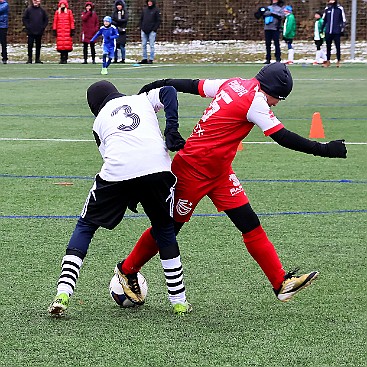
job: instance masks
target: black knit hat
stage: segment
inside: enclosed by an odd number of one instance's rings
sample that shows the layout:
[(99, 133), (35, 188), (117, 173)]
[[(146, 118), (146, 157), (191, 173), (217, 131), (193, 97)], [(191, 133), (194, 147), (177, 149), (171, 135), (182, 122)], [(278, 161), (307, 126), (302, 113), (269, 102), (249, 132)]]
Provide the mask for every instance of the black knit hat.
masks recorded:
[(261, 88), (264, 92), (273, 97), (279, 99), (283, 100), (289, 95), (292, 90), (293, 82), (291, 74), (288, 68), (285, 64), (279, 62), (275, 62), (267, 65), (261, 69), (255, 77), (260, 83)]
[(88, 104), (92, 113), (97, 116), (100, 110), (103, 105), (104, 100), (109, 96), (114, 93), (118, 93), (117, 88), (113, 84), (108, 81), (103, 80), (93, 84), (88, 88), (87, 93), (87, 98)]

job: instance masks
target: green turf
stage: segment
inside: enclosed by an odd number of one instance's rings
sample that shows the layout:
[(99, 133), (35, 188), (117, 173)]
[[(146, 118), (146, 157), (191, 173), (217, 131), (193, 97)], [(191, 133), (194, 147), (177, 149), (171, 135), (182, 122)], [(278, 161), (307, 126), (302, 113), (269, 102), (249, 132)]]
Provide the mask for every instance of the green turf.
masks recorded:
[[(164, 366), (295, 366), (299, 367), (366, 366), (366, 293), (366, 240), (367, 156), (366, 99), (367, 91), (364, 65), (343, 65), (341, 69), (295, 65), (291, 67), (295, 83), (292, 95), (273, 110), (286, 127), (307, 137), (313, 112), (321, 112), (326, 137), (323, 141), (344, 138), (348, 143), (348, 160), (334, 160), (310, 156), (287, 150), (276, 145), (245, 143), (271, 141), (256, 129), (249, 135), (234, 162), (234, 168), (287, 270), (299, 266), (303, 271), (319, 270), (321, 278), (287, 305), (276, 300), (264, 275), (245, 249), (240, 235), (226, 217), (219, 215), (208, 199), (202, 200), (196, 211), (197, 215), (183, 229), (179, 236), (188, 297), (194, 308), (193, 313), (183, 319), (172, 315), (167, 299), (164, 278), (157, 257), (143, 268), (149, 287), (146, 305), (138, 309), (119, 309), (107, 293), (115, 262), (127, 255), (136, 240), (148, 225), (147, 218), (129, 216), (114, 231), (100, 230), (93, 240), (66, 318), (59, 320), (49, 318), (46, 310), (54, 295), (62, 256), (95, 174), (101, 166), (101, 159), (91, 133), (93, 119), (86, 103), (85, 93), (88, 86), (101, 78), (98, 65), (30, 65), (10, 64), (0, 68), (0, 114), (1, 138), (55, 139), (78, 139), (84, 141), (17, 140), (0, 140), (0, 199), (0, 295), (0, 366)], [(225, 78), (235, 76), (252, 77), (262, 65), (157, 65), (153, 67), (111, 66), (108, 77), (123, 93), (136, 93), (143, 84), (159, 78)], [(196, 96), (180, 95), (180, 121), (182, 134), (187, 137), (209, 101)], [(54, 185), (64, 181), (73, 182), (72, 186)]]

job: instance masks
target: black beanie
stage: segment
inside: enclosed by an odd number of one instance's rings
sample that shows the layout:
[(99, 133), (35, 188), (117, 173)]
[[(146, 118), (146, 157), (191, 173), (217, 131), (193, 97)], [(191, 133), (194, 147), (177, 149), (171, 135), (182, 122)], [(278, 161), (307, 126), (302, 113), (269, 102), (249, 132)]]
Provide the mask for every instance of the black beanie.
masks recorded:
[(259, 72), (255, 77), (260, 83), (261, 88), (264, 92), (273, 97), (279, 99), (283, 100), (289, 95), (292, 90), (293, 82), (291, 74), (288, 68), (285, 64), (279, 62), (275, 62), (265, 66)]
[(87, 98), (88, 104), (92, 113), (97, 116), (100, 110), (103, 105), (104, 100), (110, 95), (115, 93), (119, 93), (117, 89), (113, 84), (108, 81), (103, 80), (95, 83), (90, 86), (87, 91)]

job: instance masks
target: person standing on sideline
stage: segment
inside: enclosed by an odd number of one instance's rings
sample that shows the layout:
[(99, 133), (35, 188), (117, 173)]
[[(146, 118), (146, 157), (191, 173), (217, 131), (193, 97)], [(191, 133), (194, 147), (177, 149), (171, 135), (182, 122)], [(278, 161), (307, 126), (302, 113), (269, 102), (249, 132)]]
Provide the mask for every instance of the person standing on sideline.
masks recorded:
[(326, 61), (326, 56), (322, 48), (322, 47), (324, 40), (325, 35), (323, 32), (324, 25), (324, 21), (322, 17), (323, 13), (319, 11), (316, 11), (314, 15), (315, 20), (314, 27), (314, 40), (316, 47), (316, 53), (315, 62), (312, 64), (315, 65), (323, 64), (324, 61)]
[(46, 28), (48, 24), (48, 16), (45, 10), (41, 6), (41, 0), (32, 0), (32, 5), (29, 6), (25, 11), (22, 18), (23, 24), (27, 33), (28, 55), (28, 59), (26, 63), (31, 64), (33, 60), (32, 53), (34, 43), (35, 45), (35, 63), (43, 64), (40, 58), (41, 50), (41, 45), (42, 37)]
[[(161, 22), (161, 18), (160, 11), (156, 5), (156, 0), (147, 0), (147, 5), (142, 11), (139, 25), (141, 30), (142, 52), (142, 59), (138, 64), (152, 64), (154, 60), (155, 54), (155, 43), (157, 31), (159, 27)], [(150, 48), (150, 56), (148, 60), (147, 45), (148, 41)]]
[[(179, 133), (177, 91), (172, 87), (163, 87), (146, 94), (127, 96), (120, 93), (113, 84), (107, 81), (100, 81), (91, 85), (87, 91), (87, 98), (90, 109), (94, 116), (93, 134), (104, 163), (93, 184), (68, 245), (62, 261), (62, 267), (57, 286), (57, 294), (47, 311), (54, 316), (62, 316), (67, 310), (70, 298), (74, 291), (80, 270), (95, 232), (100, 227), (112, 230), (121, 222), (131, 201), (135, 204), (140, 202), (152, 225), (152, 233), (158, 244), (160, 257), (166, 280), (167, 288), (173, 313), (180, 315), (191, 312), (191, 306), (187, 301), (179, 249), (174, 230), (172, 211), (176, 178), (171, 171), (171, 161), (168, 150), (177, 151), (186, 143)], [(126, 275), (122, 269), (122, 262), (118, 262), (115, 270), (126, 296), (135, 304), (142, 305), (144, 301), (136, 275)], [(163, 141), (158, 119), (155, 113), (164, 108), (166, 122), (165, 131), (166, 142)]]
[(83, 44), (83, 57), (84, 59), (83, 64), (88, 64), (88, 44), (91, 50), (92, 63), (95, 64), (95, 58), (96, 54), (95, 47), (95, 43), (90, 40), (97, 31), (98, 31), (99, 27), (99, 20), (97, 15), (94, 9), (94, 3), (88, 0), (85, 4), (85, 8), (81, 15), (82, 25), (81, 41)]
[(118, 52), (120, 49), (121, 55), (121, 63), (125, 63), (126, 52), (125, 48), (126, 42), (127, 37), (126, 30), (128, 19), (128, 11), (124, 0), (115, 0), (115, 9), (111, 16), (112, 20), (112, 24), (116, 27), (119, 33), (119, 36), (116, 41), (116, 46), (114, 58), (114, 63), (118, 63)]
[(266, 47), (266, 59), (265, 64), (270, 64), (271, 58), (271, 45), (272, 41), (274, 42), (275, 52), (275, 58), (277, 62), (281, 62), (280, 36), (282, 21), (284, 18), (283, 0), (271, 0), (271, 5), (266, 8), (263, 14), (264, 22), (265, 43)]
[[(177, 235), (184, 224), (189, 221), (198, 203), (207, 195), (219, 211), (223, 211), (237, 228), (247, 250), (260, 267), (268, 279), (278, 300), (284, 302), (288, 301), (296, 294), (311, 283), (319, 275), (317, 270), (298, 276), (295, 271), (286, 273), (278, 256), (276, 249), (268, 237), (251, 205), (243, 188), (232, 167), (239, 143), (256, 127), (282, 147), (315, 156), (333, 158), (346, 158), (347, 150), (343, 140), (339, 140), (323, 143), (307, 139), (287, 129), (277, 118), (271, 109), (290, 94), (293, 86), (293, 80), (287, 65), (276, 62), (265, 66), (251, 79), (234, 78), (226, 79), (165, 79), (156, 81), (143, 87), (139, 93), (148, 93), (156, 88), (169, 85), (174, 87), (177, 91), (212, 98), (211, 102), (182, 148), (174, 157), (172, 163), (172, 171), (177, 178), (174, 206), (175, 231)], [(147, 229), (140, 238), (132, 251), (124, 261), (122, 268), (127, 275), (138, 272), (145, 263), (157, 253), (158, 249), (150, 229)]]
[(100, 27), (96, 34), (92, 37), (91, 42), (95, 42), (98, 37), (102, 36), (103, 40), (102, 46), (103, 52), (102, 60), (103, 60), (101, 72), (102, 75), (108, 75), (108, 68), (111, 63), (112, 59), (115, 55), (116, 41), (119, 35), (116, 27), (112, 25), (112, 18), (109, 16), (104, 16), (103, 21), (104, 25)]
[(53, 32), (56, 38), (56, 48), (60, 55), (60, 64), (67, 64), (68, 56), (69, 52), (73, 51), (73, 41), (72, 37), (74, 36), (75, 32), (74, 18), (72, 10), (69, 7), (67, 0), (60, 0), (58, 4), (58, 8), (55, 12), (53, 24)]
[(337, 0), (329, 0), (327, 6), (324, 11), (323, 17), (324, 23), (325, 36), (327, 53), (326, 52), (327, 60), (323, 66), (326, 67), (330, 67), (332, 41), (335, 44), (337, 61), (336, 66), (340, 67), (341, 56), (340, 43), (340, 38), (344, 31), (346, 23), (346, 18), (344, 10), (342, 6), (338, 4)]
[(9, 6), (7, 0), (0, 0), (0, 40), (2, 51), (1, 50), (2, 62), (3, 64), (7, 64), (8, 59), (7, 50), (7, 40), (8, 24)]
[(296, 34), (296, 20), (294, 15), (292, 6), (289, 5), (284, 8), (285, 20), (283, 30), (283, 39), (286, 43), (288, 48), (288, 59), (285, 64), (293, 64), (294, 62), (294, 49), (292, 44), (294, 38)]

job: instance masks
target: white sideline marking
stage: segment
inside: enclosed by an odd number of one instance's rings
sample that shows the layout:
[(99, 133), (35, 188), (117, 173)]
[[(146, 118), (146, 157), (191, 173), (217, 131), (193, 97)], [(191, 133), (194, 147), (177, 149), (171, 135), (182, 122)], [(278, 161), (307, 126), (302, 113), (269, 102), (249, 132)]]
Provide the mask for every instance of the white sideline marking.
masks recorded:
[[(39, 141), (60, 142), (95, 142), (95, 140), (91, 139), (74, 139), (42, 138), (0, 138), (0, 141)], [(271, 142), (265, 141), (267, 142), (246, 141), (242, 141), (243, 144), (276, 144), (278, 143), (269, 141)], [(345, 142), (345, 144), (352, 145), (367, 145), (367, 142)]]

